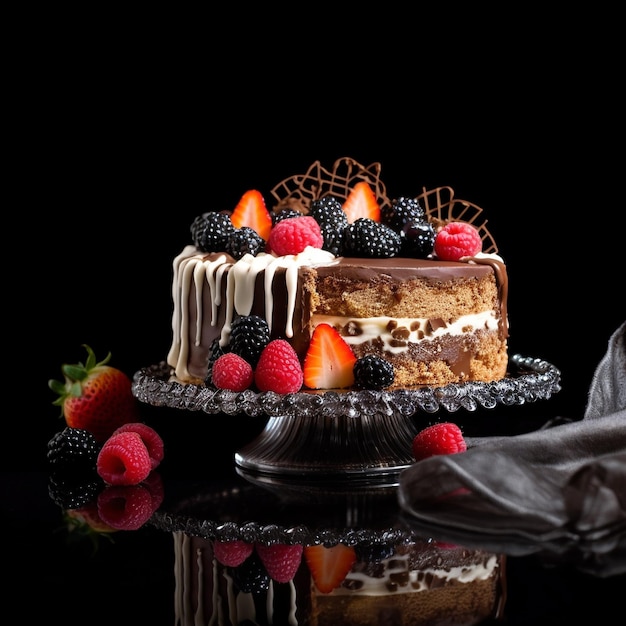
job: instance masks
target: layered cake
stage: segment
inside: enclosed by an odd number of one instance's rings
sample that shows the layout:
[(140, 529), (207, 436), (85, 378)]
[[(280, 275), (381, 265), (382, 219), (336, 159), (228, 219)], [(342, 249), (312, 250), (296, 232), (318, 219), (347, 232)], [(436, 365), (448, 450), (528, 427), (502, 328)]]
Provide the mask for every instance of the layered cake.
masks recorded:
[[(272, 189), (273, 206), (266, 207), (265, 199), (256, 189), (246, 193), (232, 210), (204, 213), (191, 224), (192, 240), (173, 261), (172, 343), (167, 358), (174, 381), (214, 386), (213, 365), (222, 354), (235, 351), (255, 370), (263, 345), (281, 339), (292, 347), (304, 375), (289, 391), (380, 387), (388, 390), (474, 381), (489, 382), (505, 377), (508, 363), (507, 269), (480, 217), (481, 208), (455, 198), (452, 189), (440, 188), (414, 196), (389, 198), (380, 177), (380, 164), (365, 167), (350, 159), (340, 159), (328, 171), (315, 162), (304, 176), (292, 176)], [(265, 391), (252, 372), (242, 387)], [(307, 373), (307, 359), (318, 367), (328, 367), (325, 375)], [(233, 335), (238, 333), (238, 347), (233, 348)]]
[[(428, 541), (405, 541), (396, 545), (382, 544), (347, 546), (341, 543), (330, 546), (288, 546), (300, 563), (296, 566), (286, 558), (284, 576), (278, 570), (269, 575), (255, 545), (241, 563), (233, 567), (220, 562), (223, 558), (216, 548), (216, 541), (179, 532), (173, 534), (174, 542), (176, 587), (175, 594), (176, 624), (180, 626), (256, 624), (260, 625), (325, 626), (438, 625), (470, 625), (501, 617), (505, 598), (504, 557), (485, 551)], [(279, 553), (284, 546), (273, 546)], [(270, 554), (272, 546), (264, 548)]]

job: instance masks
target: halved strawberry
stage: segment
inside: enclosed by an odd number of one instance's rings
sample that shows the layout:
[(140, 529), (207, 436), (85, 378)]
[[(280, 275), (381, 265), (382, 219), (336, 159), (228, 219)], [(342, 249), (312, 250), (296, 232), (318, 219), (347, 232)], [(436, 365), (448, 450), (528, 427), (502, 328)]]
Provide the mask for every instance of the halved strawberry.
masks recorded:
[(308, 546), (304, 548), (304, 556), (314, 582), (318, 590), (323, 593), (329, 593), (340, 585), (350, 571), (356, 559), (356, 553), (353, 547), (347, 546), (343, 544), (338, 544), (332, 547), (326, 547), (322, 545)]
[(313, 332), (308, 350), (305, 356), (303, 367), (303, 384), (310, 389), (322, 389), (345, 388), (354, 385), (354, 365), (357, 359), (350, 347), (335, 328), (325, 322), (317, 326)]
[(360, 218), (368, 218), (378, 222), (380, 221), (381, 213), (379, 204), (373, 191), (367, 182), (361, 181), (354, 186), (344, 204), (343, 209), (346, 214), (350, 224)]
[(240, 228), (246, 226), (251, 228), (266, 241), (269, 239), (270, 232), (272, 228), (272, 219), (270, 214), (266, 207), (264, 199), (261, 193), (256, 190), (249, 190), (244, 193), (231, 215), (231, 222), (235, 228)]

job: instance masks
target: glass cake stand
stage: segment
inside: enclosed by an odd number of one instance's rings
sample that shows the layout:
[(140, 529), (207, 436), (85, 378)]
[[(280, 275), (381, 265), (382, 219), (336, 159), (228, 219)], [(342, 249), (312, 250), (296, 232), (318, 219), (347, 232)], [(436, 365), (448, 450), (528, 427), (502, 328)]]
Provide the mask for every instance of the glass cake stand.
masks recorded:
[(508, 375), (500, 380), (488, 383), (474, 382), (388, 391), (301, 392), (283, 395), (269, 392), (214, 390), (203, 385), (185, 384), (173, 379), (171, 368), (164, 362), (144, 368), (134, 374), (133, 393), (138, 400), (151, 405), (212, 414), (237, 415), (268, 418), (264, 428), (255, 439), (234, 454), (237, 471), (249, 480), (266, 485), (274, 484), (316, 485), (358, 488), (373, 484), (395, 486), (399, 473), (414, 461), (411, 447), (414, 436), (425, 426), (424, 415), (432, 422), (440, 414), (525, 404), (549, 398), (560, 389), (560, 371), (545, 360), (517, 355), (511, 356)]

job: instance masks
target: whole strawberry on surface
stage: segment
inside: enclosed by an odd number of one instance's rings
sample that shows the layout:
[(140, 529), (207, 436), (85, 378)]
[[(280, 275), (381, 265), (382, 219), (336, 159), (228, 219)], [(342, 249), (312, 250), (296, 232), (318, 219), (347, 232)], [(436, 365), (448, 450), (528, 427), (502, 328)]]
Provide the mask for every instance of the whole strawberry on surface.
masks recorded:
[(68, 427), (87, 430), (92, 433), (98, 442), (103, 442), (118, 428), (127, 423), (140, 421), (139, 414), (138, 401), (132, 394), (132, 381), (124, 372), (107, 364), (112, 356), (110, 352), (104, 360), (98, 362), (92, 349), (87, 345), (83, 345), (87, 352), (88, 357), (85, 363), (69, 364), (62, 364), (63, 382), (52, 379), (48, 383), (51, 390), (58, 395), (53, 404), (62, 408), (62, 414)]

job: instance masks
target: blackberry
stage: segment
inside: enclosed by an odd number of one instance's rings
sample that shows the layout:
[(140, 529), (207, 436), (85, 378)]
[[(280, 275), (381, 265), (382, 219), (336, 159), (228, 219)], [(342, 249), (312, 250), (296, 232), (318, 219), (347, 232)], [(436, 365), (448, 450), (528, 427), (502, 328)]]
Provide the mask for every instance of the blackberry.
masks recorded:
[(206, 252), (221, 251), (225, 249), (230, 236), (235, 229), (228, 214), (215, 212), (207, 212), (196, 217), (193, 222), (190, 228), (193, 243), (201, 251)]
[(236, 587), (241, 591), (245, 593), (260, 593), (269, 590), (270, 578), (266, 570), (255, 550), (240, 566), (232, 568), (228, 568), (230, 574)]
[(369, 218), (358, 218), (344, 230), (343, 245), (344, 253), (355, 257), (386, 258), (396, 256), (401, 250), (401, 239), (400, 235), (384, 224), (375, 221)]
[(346, 214), (343, 210), (341, 202), (335, 196), (326, 196), (312, 202), (309, 213), (317, 221), (320, 226), (324, 223), (329, 223), (334, 225), (336, 229), (341, 230), (348, 226), (348, 219)]
[(323, 239), (322, 249), (327, 251), (336, 256), (342, 256), (343, 252), (343, 240), (345, 228), (338, 230), (336, 226), (329, 222), (324, 222), (319, 224)]
[(205, 379), (205, 385), (209, 387), (214, 387), (212, 380), (212, 369), (215, 362), (221, 355), (225, 354), (228, 350), (221, 347), (219, 341), (219, 337), (214, 339), (210, 347), (209, 354), (208, 366), (208, 370), (207, 375)]
[(425, 213), (418, 200), (414, 198), (401, 197), (392, 201), (391, 205), (382, 207), (381, 212), (381, 222), (387, 225), (393, 230), (398, 233), (402, 232), (405, 225), (410, 222), (418, 222), (425, 221)]
[(240, 317), (233, 321), (231, 328), (231, 336), (229, 344), (229, 350), (242, 357), (255, 369), (257, 365), (261, 353), (270, 340), (270, 330), (267, 321), (259, 316), (254, 315)]
[(356, 387), (367, 389), (381, 390), (391, 385), (395, 378), (393, 367), (391, 363), (376, 355), (370, 354), (357, 359), (353, 369)]
[(433, 252), (436, 233), (433, 225), (428, 222), (422, 221), (408, 222), (403, 228), (401, 235), (401, 251), (403, 256), (414, 258), (426, 258)]
[(233, 230), (227, 240), (224, 250), (237, 260), (248, 254), (256, 257), (259, 252), (263, 252), (265, 248), (265, 241), (254, 229), (244, 226)]
[(389, 558), (392, 557), (395, 551), (393, 546), (383, 543), (369, 542), (355, 545), (354, 549), (357, 556), (358, 561), (369, 563), (377, 563)]
[(274, 226), (283, 220), (295, 217), (299, 217), (304, 214), (294, 209), (286, 208), (281, 210), (277, 213), (272, 213), (272, 217), (273, 225)]
[(65, 471), (53, 471), (48, 478), (48, 493), (53, 502), (63, 509), (78, 509), (96, 500), (98, 493), (104, 488), (104, 484), (95, 471), (89, 472), (72, 473)]
[(74, 428), (67, 426), (64, 430), (57, 433), (50, 439), (47, 445), (47, 458), (50, 465), (54, 470), (73, 469), (95, 469), (97, 459), (101, 446), (97, 441), (92, 433), (84, 429)]

